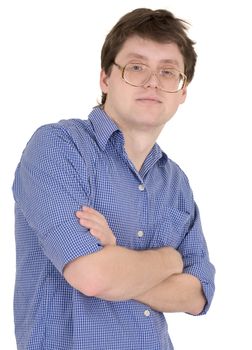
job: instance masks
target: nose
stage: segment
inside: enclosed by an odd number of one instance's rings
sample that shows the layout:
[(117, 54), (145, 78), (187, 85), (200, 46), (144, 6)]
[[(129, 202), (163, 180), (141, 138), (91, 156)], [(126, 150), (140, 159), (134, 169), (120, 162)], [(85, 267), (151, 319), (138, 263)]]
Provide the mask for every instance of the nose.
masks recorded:
[(149, 88), (150, 87), (154, 88), (158, 88), (159, 83), (157, 75), (155, 72), (151, 72), (149, 79), (148, 79), (144, 85), (145, 88)]

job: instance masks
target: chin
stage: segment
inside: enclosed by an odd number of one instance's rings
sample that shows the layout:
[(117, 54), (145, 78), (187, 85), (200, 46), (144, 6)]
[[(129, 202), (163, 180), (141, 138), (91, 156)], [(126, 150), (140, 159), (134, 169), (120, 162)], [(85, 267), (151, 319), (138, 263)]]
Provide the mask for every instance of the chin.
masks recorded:
[(145, 111), (141, 111), (138, 115), (138, 120), (140, 120), (144, 123), (149, 124), (154, 126), (155, 125), (157, 126), (165, 123), (169, 118), (167, 118), (167, 116), (162, 113), (162, 115), (160, 112), (151, 110), (147, 110)]
[(145, 130), (158, 129), (162, 129), (167, 121), (167, 120), (154, 119), (148, 118), (139, 118), (136, 122), (136, 123), (140, 128)]

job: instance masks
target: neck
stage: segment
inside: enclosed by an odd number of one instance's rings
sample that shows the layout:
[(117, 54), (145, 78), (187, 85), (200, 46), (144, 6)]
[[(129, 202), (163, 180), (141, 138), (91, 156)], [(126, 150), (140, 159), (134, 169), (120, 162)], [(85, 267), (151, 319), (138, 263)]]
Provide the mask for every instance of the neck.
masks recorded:
[(140, 170), (146, 158), (150, 152), (156, 141), (159, 135), (165, 124), (160, 124), (148, 123), (144, 122), (140, 123), (126, 118), (118, 118), (114, 110), (111, 106), (105, 105), (104, 110), (117, 125), (120, 130), (123, 134), (125, 143), (125, 150), (130, 160), (134, 165), (137, 171), (141, 171)]
[(155, 133), (154, 134), (153, 129), (151, 134), (146, 131), (132, 130), (121, 130), (123, 133), (125, 141), (125, 150), (129, 158), (134, 165), (137, 171), (141, 171), (140, 170), (146, 158), (154, 145), (159, 134), (161, 130)]

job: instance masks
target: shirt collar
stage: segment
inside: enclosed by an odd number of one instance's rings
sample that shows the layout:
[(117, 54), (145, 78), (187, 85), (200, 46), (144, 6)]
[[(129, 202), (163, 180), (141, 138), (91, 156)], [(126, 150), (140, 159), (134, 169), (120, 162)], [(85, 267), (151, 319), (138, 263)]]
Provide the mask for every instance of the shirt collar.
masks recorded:
[[(106, 147), (108, 141), (114, 132), (120, 131), (118, 127), (115, 123), (106, 113), (101, 107), (97, 106), (92, 111), (89, 115), (89, 119), (93, 127), (95, 136), (98, 144), (100, 148), (104, 151)], [(150, 152), (150, 156), (152, 165), (157, 161), (159, 161), (159, 166), (164, 167), (167, 161), (167, 156), (161, 149), (158, 144), (155, 144)]]
[(158, 144), (154, 144), (153, 148), (152, 149), (145, 160), (142, 167), (140, 171), (140, 175), (144, 178), (145, 176), (154, 165), (155, 164), (157, 163), (159, 167), (164, 167), (166, 162), (167, 162), (167, 158), (166, 154), (162, 151)]
[(157, 151), (159, 155), (159, 167), (164, 167), (166, 165), (168, 158), (167, 154), (163, 151), (162, 150), (159, 146), (159, 145), (156, 144), (156, 146), (158, 149), (158, 151)]
[(98, 106), (94, 108), (88, 117), (93, 127), (95, 136), (98, 144), (100, 148), (104, 151), (106, 147), (108, 141), (114, 132), (119, 130), (117, 126), (113, 121), (112, 119), (108, 117), (108, 116), (102, 108)]

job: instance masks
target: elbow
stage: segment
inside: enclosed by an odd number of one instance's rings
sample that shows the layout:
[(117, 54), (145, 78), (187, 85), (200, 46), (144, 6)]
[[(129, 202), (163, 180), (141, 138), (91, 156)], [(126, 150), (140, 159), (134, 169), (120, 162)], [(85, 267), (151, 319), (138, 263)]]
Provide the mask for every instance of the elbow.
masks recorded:
[(188, 274), (188, 278), (189, 278), (191, 282), (190, 286), (191, 286), (187, 301), (188, 308), (187, 312), (192, 315), (195, 316), (201, 314), (204, 309), (207, 302), (202, 286), (202, 285), (199, 279), (191, 275), (189, 276)]
[(203, 311), (204, 307), (204, 306), (202, 307), (195, 307), (189, 310), (191, 311), (187, 312), (193, 316), (197, 316)]
[(66, 280), (71, 286), (72, 287), (88, 297), (98, 297), (104, 294), (105, 287), (102, 283), (98, 281), (97, 276), (88, 276), (90, 277), (84, 276), (86, 277), (82, 278), (82, 275), (68, 276), (68, 273), (64, 274), (64, 276)]
[(80, 264), (79, 261), (75, 261), (68, 263), (65, 268), (63, 274), (64, 278), (70, 285), (72, 287), (88, 297), (98, 297), (105, 294), (106, 284), (106, 280), (105, 282), (104, 276), (99, 269), (95, 269), (95, 267), (90, 268), (86, 265)]
[(204, 296), (202, 295), (198, 298), (192, 304), (191, 302), (190, 310), (188, 310), (188, 314), (189, 313), (194, 316), (201, 314), (204, 309), (206, 302), (206, 300)]
[(101, 298), (106, 295), (105, 294), (103, 291), (103, 289), (98, 286), (94, 285), (95, 284), (90, 283), (90, 285), (86, 285), (79, 289), (78, 290), (83, 294), (89, 297), (92, 297)]
[(103, 295), (104, 293), (104, 288), (101, 283), (98, 283), (97, 278), (91, 277), (89, 278), (85, 278), (85, 280), (79, 283), (80, 282), (74, 283), (70, 283), (72, 287), (76, 289), (83, 294), (89, 297), (99, 297)]

